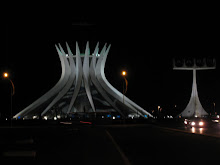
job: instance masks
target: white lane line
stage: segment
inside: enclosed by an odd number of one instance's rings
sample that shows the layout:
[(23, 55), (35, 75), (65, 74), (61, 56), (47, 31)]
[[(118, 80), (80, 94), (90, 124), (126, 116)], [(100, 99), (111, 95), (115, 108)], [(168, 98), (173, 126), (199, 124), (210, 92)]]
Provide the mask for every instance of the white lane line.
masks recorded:
[(117, 150), (120, 154), (123, 160), (125, 165), (131, 165), (130, 161), (128, 159), (124, 153), (114, 139), (111, 135), (106, 129), (105, 131), (106, 133), (110, 139)]

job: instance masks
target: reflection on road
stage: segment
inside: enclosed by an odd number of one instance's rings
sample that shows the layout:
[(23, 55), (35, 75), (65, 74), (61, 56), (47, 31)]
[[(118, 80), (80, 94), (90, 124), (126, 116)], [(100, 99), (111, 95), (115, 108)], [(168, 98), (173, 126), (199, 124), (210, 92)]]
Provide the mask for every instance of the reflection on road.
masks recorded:
[(192, 127), (191, 129), (191, 133), (198, 133), (196, 134), (200, 133), (198, 134), (203, 134), (203, 129), (205, 128), (200, 128)]
[(198, 127), (185, 127), (184, 130), (191, 133), (199, 134), (208, 135), (213, 136), (211, 135), (220, 137), (220, 124), (218, 123), (217, 123), (213, 125), (212, 126), (200, 128)]

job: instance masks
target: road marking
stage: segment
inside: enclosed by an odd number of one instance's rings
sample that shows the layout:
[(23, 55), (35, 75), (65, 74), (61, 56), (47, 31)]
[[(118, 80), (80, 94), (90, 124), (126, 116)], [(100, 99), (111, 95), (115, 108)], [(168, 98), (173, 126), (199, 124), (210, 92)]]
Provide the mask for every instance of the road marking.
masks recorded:
[(73, 123), (71, 122), (60, 122), (61, 124), (65, 124), (70, 125)]
[(125, 165), (131, 165), (130, 161), (128, 159), (124, 153), (114, 139), (111, 135), (106, 129), (105, 131), (106, 133), (110, 139), (117, 150), (120, 154), (123, 160)]

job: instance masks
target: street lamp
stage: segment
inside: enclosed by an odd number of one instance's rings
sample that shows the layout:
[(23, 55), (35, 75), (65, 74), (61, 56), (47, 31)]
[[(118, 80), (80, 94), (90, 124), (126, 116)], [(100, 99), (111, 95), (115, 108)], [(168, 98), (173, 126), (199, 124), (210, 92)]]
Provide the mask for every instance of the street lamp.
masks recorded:
[(216, 114), (215, 109), (215, 102), (213, 102), (213, 104), (214, 116)]
[(13, 82), (9, 77), (9, 73), (5, 72), (4, 71), (3, 76), (4, 78), (9, 80), (12, 86), (11, 91), (11, 127), (12, 125), (12, 97), (15, 93), (15, 87)]
[(128, 82), (126, 78), (127, 72), (126, 71), (122, 71), (122, 73), (121, 73), (125, 81), (125, 84), (126, 86), (124, 90), (124, 82), (123, 85), (123, 105), (124, 103), (124, 97), (127, 91)]
[(9, 76), (7, 72), (4, 72), (3, 77), (8, 78), (8, 76)]
[(122, 71), (122, 76), (126, 76), (127, 72), (126, 71)]
[(3, 77), (8, 79), (11, 83), (12, 87), (11, 94), (12, 97), (15, 93), (15, 88), (14, 84), (10, 78), (9, 77), (9, 73), (5, 72), (3, 73)]

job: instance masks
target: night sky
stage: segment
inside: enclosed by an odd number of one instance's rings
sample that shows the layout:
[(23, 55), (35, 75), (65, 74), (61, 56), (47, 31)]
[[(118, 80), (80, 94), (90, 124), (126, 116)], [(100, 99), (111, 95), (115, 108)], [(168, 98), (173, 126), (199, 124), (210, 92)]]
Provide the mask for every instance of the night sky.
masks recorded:
[[(5, 16), (1, 32), (3, 46), (1, 51), (0, 72), (8, 71), (15, 85), (15, 94), (13, 97), (13, 114), (23, 109), (53, 87), (60, 78), (61, 70), (59, 58), (54, 45), (60, 43), (65, 49), (65, 42), (68, 42), (72, 51), (75, 52), (75, 42), (78, 41), (81, 52), (84, 52), (87, 40), (90, 44), (90, 52), (93, 52), (97, 42), (100, 42), (100, 49), (106, 43), (111, 44), (111, 48), (108, 56), (105, 70), (106, 76), (110, 83), (121, 92), (122, 90), (123, 79), (120, 74), (122, 70), (127, 70), (128, 90), (126, 95), (132, 100), (148, 111), (156, 109), (158, 105), (165, 109), (171, 109), (177, 104), (177, 111), (183, 110), (190, 99), (192, 83), (192, 71), (176, 71), (172, 70), (172, 58), (181, 56), (184, 57), (204, 57), (211, 56), (216, 58), (217, 62), (217, 70), (197, 71), (197, 81), (200, 100), (204, 108), (208, 111), (213, 110), (213, 102), (216, 102), (216, 110), (220, 112), (219, 106), (220, 104), (219, 88), (220, 80), (218, 65), (219, 59), (219, 28), (219, 13), (214, 7), (215, 5), (208, 6), (205, 4), (184, 4), (136, 4), (123, 5), (113, 4), (108, 8), (105, 8), (108, 4), (95, 8), (89, 5), (78, 9), (76, 7), (68, 8), (64, 8), (57, 4), (53, 6), (42, 6), (38, 4), (28, 7), (30, 8), (13, 9), (9, 16)], [(10, 107), (10, 82), (2, 79), (0, 80), (1, 100), (1, 113), (9, 112)]]

